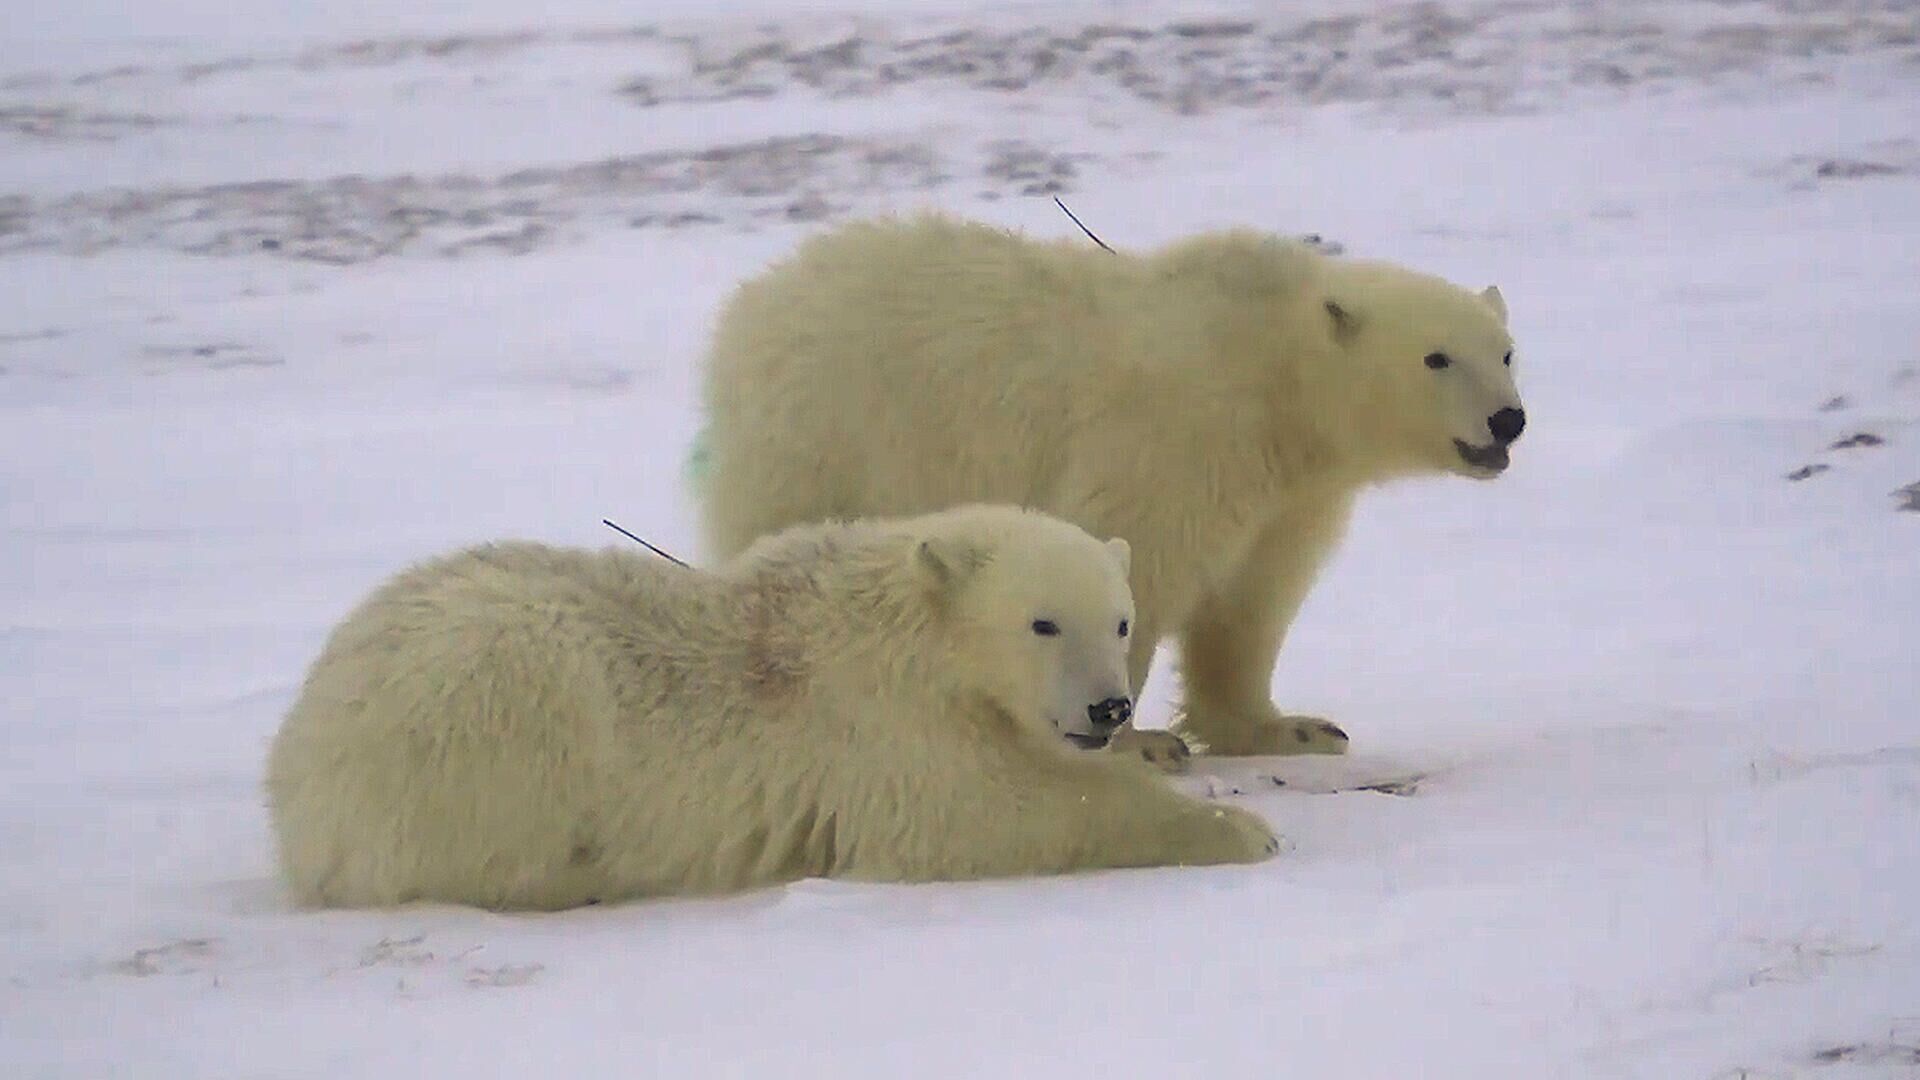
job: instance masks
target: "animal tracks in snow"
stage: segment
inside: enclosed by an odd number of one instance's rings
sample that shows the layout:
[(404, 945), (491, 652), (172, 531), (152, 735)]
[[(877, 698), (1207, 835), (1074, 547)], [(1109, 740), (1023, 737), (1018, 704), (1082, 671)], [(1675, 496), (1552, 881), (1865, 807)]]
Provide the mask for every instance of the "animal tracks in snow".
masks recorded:
[(142, 978), (163, 975), (194, 974), (208, 969), (216, 958), (217, 938), (187, 938), (157, 946), (137, 949), (129, 956), (110, 965), (107, 970), (114, 974)]
[(1227, 759), (1201, 757), (1194, 759), (1195, 773), (1181, 782), (1194, 794), (1215, 799), (1279, 792), (1314, 795), (1368, 793), (1403, 797), (1417, 794), (1422, 784), (1436, 777), (1439, 771), (1366, 755), (1303, 755), (1298, 757)]
[[(455, 947), (439, 946), (424, 933), (402, 936), (383, 936), (355, 950), (348, 961), (317, 973), (320, 980), (391, 978), (393, 991), (406, 996), (464, 987), (473, 990), (508, 989), (535, 985), (548, 970), (545, 963), (521, 960), (483, 963), (484, 942)], [(272, 959), (283, 952), (283, 942), (264, 940), (241, 942), (215, 937), (186, 937), (141, 949), (86, 973), (141, 979), (199, 976), (216, 990), (244, 981), (254, 983), (306, 978)]]

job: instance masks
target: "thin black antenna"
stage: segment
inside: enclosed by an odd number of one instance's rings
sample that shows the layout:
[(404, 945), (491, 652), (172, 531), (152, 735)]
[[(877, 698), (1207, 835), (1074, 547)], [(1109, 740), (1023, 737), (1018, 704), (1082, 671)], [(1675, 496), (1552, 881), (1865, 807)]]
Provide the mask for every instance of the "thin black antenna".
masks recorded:
[(1097, 245), (1110, 253), (1115, 253), (1113, 249), (1090, 230), (1056, 195), (1053, 200), (1056, 204), (1073, 222), (1089, 238)]
[(682, 567), (688, 567), (688, 564), (611, 521), (603, 518), (604, 524), (646, 548), (655, 554)]

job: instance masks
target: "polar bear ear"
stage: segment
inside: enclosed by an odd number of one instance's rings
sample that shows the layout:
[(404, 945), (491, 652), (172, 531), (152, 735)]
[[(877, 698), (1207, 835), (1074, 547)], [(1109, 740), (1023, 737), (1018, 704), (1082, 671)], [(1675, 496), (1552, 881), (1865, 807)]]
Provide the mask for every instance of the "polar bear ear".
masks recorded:
[(915, 568), (929, 584), (938, 589), (951, 590), (963, 584), (983, 562), (978, 551), (965, 542), (945, 537), (927, 537), (917, 544), (914, 556)]
[(1124, 577), (1130, 575), (1130, 561), (1131, 553), (1130, 546), (1125, 539), (1115, 537), (1107, 541), (1105, 546), (1119, 567)]
[(1507, 324), (1508, 314), (1508, 309), (1501, 293), (1497, 286), (1489, 285), (1480, 294), (1483, 301), (1491, 307), (1503, 326)]
[(1337, 342), (1347, 343), (1357, 334), (1360, 324), (1359, 320), (1351, 308), (1336, 299), (1329, 298), (1324, 301), (1324, 307), (1330, 321), (1332, 335)]

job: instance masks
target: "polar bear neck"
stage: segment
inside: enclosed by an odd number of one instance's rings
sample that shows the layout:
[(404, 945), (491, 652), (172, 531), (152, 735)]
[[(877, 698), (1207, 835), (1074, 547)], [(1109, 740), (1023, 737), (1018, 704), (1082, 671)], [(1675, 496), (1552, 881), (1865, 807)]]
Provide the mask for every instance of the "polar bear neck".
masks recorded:
[(757, 542), (721, 571), (747, 634), (804, 656), (804, 664), (815, 672), (847, 667), (871, 673), (875, 664), (899, 664), (928, 653), (909, 644), (929, 632), (932, 612), (916, 584), (906, 581), (913, 538), (880, 521), (826, 523), (792, 529)]
[(1191, 453), (1188, 476), (1234, 476), (1236, 490), (1267, 494), (1321, 484), (1351, 486), (1374, 478), (1352, 475), (1361, 465), (1351, 450), (1362, 402), (1354, 401), (1339, 350), (1327, 331), (1326, 284), (1337, 269), (1326, 256), (1305, 244), (1249, 230), (1233, 230), (1190, 237), (1146, 256), (1108, 260), (1128, 264), (1104, 275), (1099, 305), (1106, 317), (1094, 319), (1140, 337), (1097, 352), (1104, 358), (1118, 356), (1139, 358), (1111, 375), (1115, 409), (1126, 409), (1122, 401), (1152, 402), (1155, 414), (1196, 435), (1192, 440), (1156, 439), (1159, 452)]

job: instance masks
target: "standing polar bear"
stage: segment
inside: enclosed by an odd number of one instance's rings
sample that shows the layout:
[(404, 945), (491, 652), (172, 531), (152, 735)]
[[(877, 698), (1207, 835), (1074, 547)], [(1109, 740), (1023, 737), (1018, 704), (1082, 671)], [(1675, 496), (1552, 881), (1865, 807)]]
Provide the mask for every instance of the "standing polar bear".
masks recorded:
[[(1129, 663), (1132, 686), (1141, 688), (1161, 637), (1179, 637), (1187, 696), (1177, 729), (1222, 754), (1343, 752), (1347, 735), (1321, 719), (1279, 713), (1268, 696), (1277, 653), (1292, 618), (1344, 529), (1355, 494), (1368, 485), (1418, 472), (1497, 477), (1524, 424), (1503, 300), (1495, 287), (1477, 293), (1395, 265), (1329, 256), (1304, 243), (1243, 230), (1200, 235), (1145, 255), (1114, 254), (1078, 241), (1038, 242), (979, 224), (932, 216), (851, 224), (821, 236), (734, 293), (720, 315), (706, 370), (701, 497), (706, 546), (723, 556), (792, 523), (838, 516), (921, 513), (970, 500), (1025, 504), (1133, 545), (1132, 587), (1140, 610)], [(1175, 769), (1188, 752), (1179, 737), (1127, 729), (1116, 739)]]
[(630, 550), (584, 552), (524, 543), (489, 545), (418, 565), (377, 590), (331, 635), (271, 748), (266, 786), (283, 871), (299, 900), (322, 906), (385, 906), (422, 898), (500, 908), (552, 909), (632, 897), (725, 892), (810, 876), (919, 881), (1133, 866), (1260, 861), (1278, 845), (1258, 816), (1180, 795), (1137, 760), (1074, 750), (1104, 743), (1130, 713), (1125, 654), (1133, 617), (1125, 541), (1101, 542), (1056, 518), (1008, 507), (964, 506), (916, 519), (810, 524), (767, 539), (715, 572), (678, 567)]

